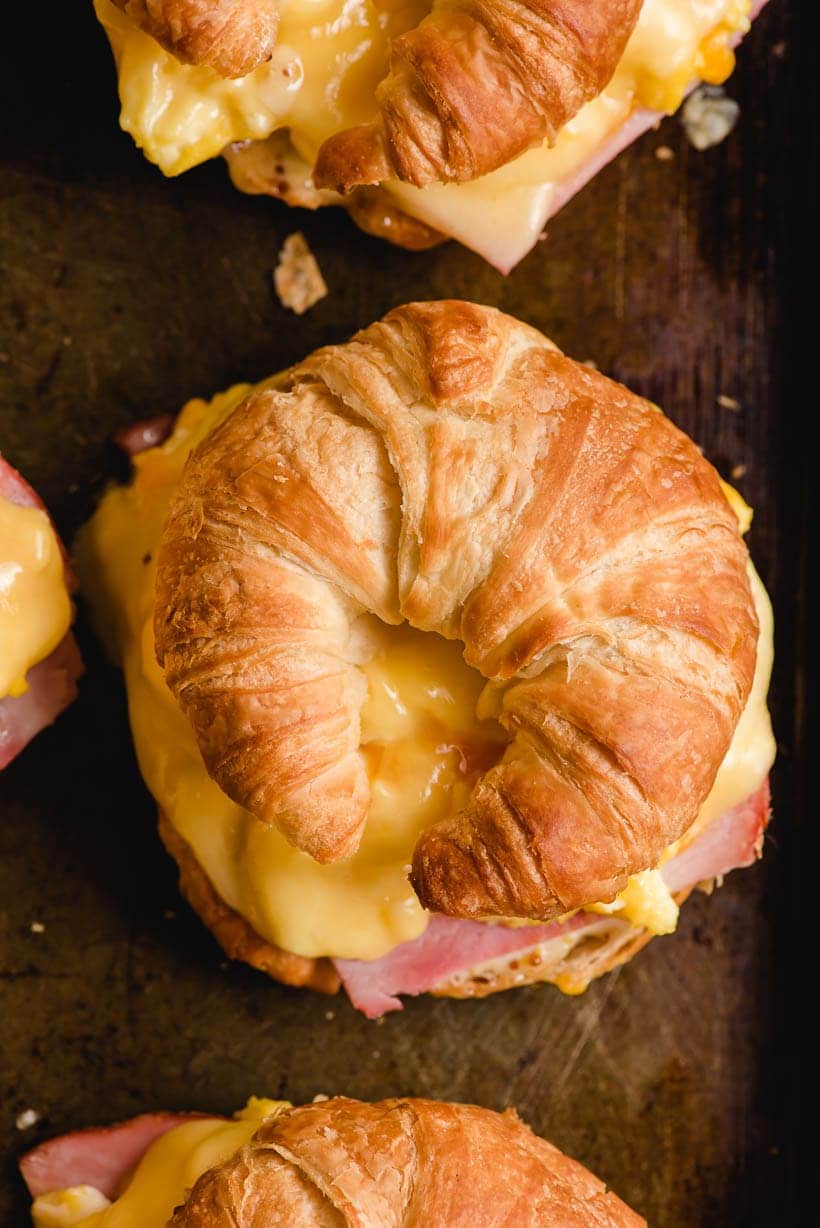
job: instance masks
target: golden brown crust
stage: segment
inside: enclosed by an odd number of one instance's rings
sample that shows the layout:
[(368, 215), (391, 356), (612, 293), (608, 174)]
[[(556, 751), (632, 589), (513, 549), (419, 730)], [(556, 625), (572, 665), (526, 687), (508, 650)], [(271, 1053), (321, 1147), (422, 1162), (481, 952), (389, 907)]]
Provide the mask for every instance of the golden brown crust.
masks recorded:
[(250, 1144), (226, 1162), (203, 1175), (171, 1222), (171, 1228), (280, 1228), (297, 1223), (304, 1228), (397, 1228), (423, 1223), (426, 1228), (508, 1228), (543, 1228), (554, 1223), (566, 1228), (639, 1228), (646, 1223), (585, 1168), (536, 1135), (510, 1110), (502, 1114), (474, 1106), (415, 1099), (395, 1099), (369, 1104), (340, 1097), (287, 1111), (265, 1121)]
[(411, 251), (425, 251), (446, 241), (447, 236), (399, 209), (385, 190), (379, 187), (359, 187), (340, 200), (357, 226), (366, 233)]
[(270, 58), (275, 48), (281, 0), (113, 0), (133, 21), (182, 62), (208, 65), (227, 78), (242, 77)]
[(544, 139), (551, 141), (586, 101), (597, 96), (612, 77), (641, 9), (640, 0), (448, 0), (436, 3), (432, 13), (414, 29), (392, 40), (390, 73), (377, 89), (378, 117), (375, 122), (332, 135), (320, 150), (314, 173), (316, 186), (340, 190), (397, 179), (421, 186), (434, 181), (468, 181), (496, 169)]
[(191, 719), (208, 769), (229, 795), (320, 860), (344, 857), (356, 846), (369, 804), (368, 782), (357, 744), (365, 683), (351, 652), (350, 629), (361, 611), (463, 640), (466, 660), (493, 682), (483, 701), (513, 738), (502, 761), (481, 779), (464, 811), (424, 833), (415, 850), (412, 881), (425, 907), (457, 917), (515, 916), (547, 920), (591, 902), (612, 900), (631, 874), (656, 865), (663, 850), (689, 827), (713, 782), (749, 692), (756, 654), (757, 624), (746, 572), (746, 551), (714, 470), (669, 419), (624, 388), (559, 354), (541, 334), (501, 313), (466, 303), (442, 302), (401, 307), (345, 344), (319, 350), (269, 388), (251, 395), (191, 456), (172, 507), (158, 559), (156, 647), (171, 688)]
[(296, 955), (262, 939), (241, 915), (229, 907), (216, 891), (197, 860), (191, 848), (160, 809), (158, 813), (158, 831), (164, 846), (178, 866), (180, 892), (194, 911), (211, 931), (229, 958), (243, 961), (274, 979), (290, 986), (310, 988), (324, 993), (335, 994), (340, 986), (340, 980), (330, 959), (325, 958), (315, 959)]
[(344, 196), (332, 191), (317, 189), (313, 184), (310, 167), (294, 150), (288, 130), (280, 128), (264, 141), (249, 141), (230, 145), (223, 151), (234, 186), (247, 194), (272, 196), (290, 205), (314, 210), (327, 205), (338, 205), (346, 208), (354, 222), (365, 232), (411, 251), (426, 250), (445, 241), (446, 236), (398, 209), (388, 193), (380, 187), (365, 187), (356, 189)]

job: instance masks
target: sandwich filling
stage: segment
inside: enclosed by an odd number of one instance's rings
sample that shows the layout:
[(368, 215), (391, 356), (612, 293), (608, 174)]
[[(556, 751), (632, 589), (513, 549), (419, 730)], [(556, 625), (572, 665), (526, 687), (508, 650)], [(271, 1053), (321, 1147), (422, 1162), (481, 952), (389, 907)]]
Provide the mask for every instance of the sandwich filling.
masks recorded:
[[(211, 67), (182, 65), (108, 0), (94, 0), (97, 13), (108, 34), (118, 67), (122, 126), (164, 174), (175, 175), (219, 154), (231, 143), (262, 140), (287, 127), (295, 151), (311, 167), (322, 144), (330, 135), (374, 119), (376, 86), (387, 74), (390, 39), (416, 26), (432, 8), (432, 0), (283, 0), (278, 44), (271, 60), (237, 81), (221, 78)], [(577, 179), (607, 141), (637, 112), (673, 113), (695, 80), (721, 84), (734, 68), (733, 44), (750, 26), (751, 0), (647, 0), (610, 84), (566, 125), (551, 148), (545, 143), (472, 183), (432, 185), (424, 188), (393, 182), (384, 185), (401, 210), (478, 252), (506, 272), (533, 246), (545, 223), (563, 199), (562, 186)]]
[(23, 696), (29, 690), (28, 672), (52, 653), (68, 631), (71, 620), (71, 605), (65, 582), (63, 557), (57, 537), (46, 512), (33, 504), (21, 504), (0, 494), (0, 698)]
[[(369, 697), (362, 713), (361, 743), (370, 776), (371, 807), (359, 851), (346, 861), (322, 865), (288, 844), (284, 837), (234, 804), (207, 775), (190, 725), (173, 698), (155, 658), (153, 632), (155, 561), (167, 510), (189, 452), (242, 400), (250, 388), (241, 385), (209, 402), (191, 401), (183, 410), (167, 442), (136, 455), (133, 483), (109, 490), (81, 537), (79, 553), (85, 588), (94, 605), (97, 623), (125, 672), (133, 734), (142, 774), (163, 812), (191, 848), (216, 891), (264, 939), (298, 955), (374, 962), (402, 944), (418, 939), (430, 922), (406, 878), (413, 850), (422, 830), (462, 806), (477, 778), (502, 755), (506, 736), (498, 724), (475, 717), (484, 679), (464, 663), (458, 645), (407, 627), (389, 629), (368, 618), (356, 629), (356, 654), (369, 683)], [(693, 837), (762, 787), (775, 754), (766, 701), (772, 654), (772, 618), (768, 600), (758, 577), (750, 572), (761, 630), (754, 684), (731, 745), (693, 830), (666, 855), (672, 859)], [(678, 909), (660, 871), (651, 870), (633, 877), (615, 902), (591, 907), (654, 933), (674, 930)], [(749, 510), (734, 491), (727, 494), (748, 528)]]
[[(164, 1130), (148, 1144), (132, 1172), (118, 1172), (118, 1156), (129, 1132), (141, 1119), (107, 1130), (87, 1131), (46, 1144), (23, 1160), (23, 1173), (36, 1196), (32, 1206), (33, 1228), (166, 1228), (175, 1208), (183, 1203), (189, 1190), (203, 1173), (229, 1159), (251, 1140), (264, 1120), (291, 1106), (286, 1102), (254, 1098), (230, 1120), (213, 1117), (179, 1118), (179, 1125), (169, 1116), (163, 1120)], [(94, 1184), (106, 1151), (111, 1155), (111, 1172), (106, 1174), (108, 1194)], [(84, 1151), (97, 1150), (93, 1166), (83, 1162)], [(58, 1183), (54, 1188), (39, 1189), (51, 1181)], [(65, 1188), (58, 1188), (60, 1181), (73, 1182)], [(40, 1164), (33, 1163), (40, 1151)]]

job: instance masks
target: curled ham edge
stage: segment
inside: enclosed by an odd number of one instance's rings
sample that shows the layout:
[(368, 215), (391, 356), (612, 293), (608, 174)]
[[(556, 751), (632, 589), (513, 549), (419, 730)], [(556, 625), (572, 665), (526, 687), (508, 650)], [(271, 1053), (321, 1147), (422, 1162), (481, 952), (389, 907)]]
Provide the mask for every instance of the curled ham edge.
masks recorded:
[[(586, 935), (599, 929), (622, 930), (624, 942), (645, 932), (613, 914), (578, 912), (564, 921), (541, 926), (509, 926), (469, 921), (434, 915), (420, 938), (401, 944), (380, 959), (372, 961), (333, 960), (351, 1003), (371, 1019), (402, 1008), (399, 994), (415, 995), (436, 990), (455, 979), (479, 975), (483, 965), (515, 957), (524, 958), (551, 943), (567, 951)], [(753, 795), (708, 825), (691, 842), (660, 868), (665, 884), (673, 894), (687, 890), (700, 883), (718, 879), (731, 870), (751, 865), (760, 855), (769, 813), (769, 787), (768, 776)]]
[[(26, 675), (27, 689), (22, 695), (0, 697), (0, 770), (6, 767), (42, 729), (53, 723), (63, 710), (76, 698), (77, 690), (76, 682), (83, 672), (83, 663), (73, 634), (70, 630), (50, 655), (31, 668)], [(0, 496), (21, 506), (33, 506), (47, 512), (42, 501), (25, 479), (0, 455)], [(64, 548), (66, 584), (70, 589), (75, 586)]]
[(156, 1113), (142, 1115), (112, 1126), (85, 1129), (65, 1134), (41, 1144), (21, 1157), (19, 1167), (32, 1199), (47, 1193), (83, 1185), (92, 1186), (112, 1200), (122, 1193), (127, 1180), (152, 1143), (170, 1130), (193, 1120), (208, 1120), (207, 1115), (191, 1113)]
[[(404, 943), (378, 961), (335, 961), (353, 1003), (371, 1019), (402, 1006), (395, 993), (424, 993), (469, 964), (472, 971), (478, 963), (532, 951), (534, 931), (538, 936), (536, 946), (570, 934), (581, 936), (586, 929), (603, 921), (600, 915), (579, 913), (564, 922), (535, 928), (514, 928), (434, 916), (424, 934), (414, 942)], [(111, 1200), (121, 1193), (137, 1164), (153, 1142), (168, 1131), (193, 1119), (208, 1120), (208, 1115), (163, 1113), (143, 1115), (113, 1126), (76, 1131), (45, 1142), (22, 1156), (19, 1167), (32, 1197), (81, 1185), (94, 1186)], [(662, 868), (663, 880), (674, 893), (752, 863), (760, 855), (769, 812), (768, 777), (753, 795), (713, 822)], [(639, 932), (621, 921), (626, 931)]]

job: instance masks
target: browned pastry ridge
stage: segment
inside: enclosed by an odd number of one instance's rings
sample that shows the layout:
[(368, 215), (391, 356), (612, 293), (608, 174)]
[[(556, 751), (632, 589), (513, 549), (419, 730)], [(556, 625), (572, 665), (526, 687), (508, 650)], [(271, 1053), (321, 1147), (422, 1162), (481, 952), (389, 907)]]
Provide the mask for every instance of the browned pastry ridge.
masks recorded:
[(335, 134), (321, 147), (314, 172), (316, 186), (341, 190), (396, 178), (420, 186), (436, 181), (469, 181), (498, 168), (544, 139), (553, 143), (558, 132), (582, 107), (605, 88), (617, 66), (639, 14), (643, 0), (449, 0), (434, 4), (432, 13), (414, 29), (392, 40), (390, 72), (377, 89), (378, 118), (374, 122)]
[(169, 1228), (314, 1228), (476, 1228), (549, 1228), (639, 1228), (646, 1223), (585, 1168), (530, 1131), (511, 1110), (500, 1114), (478, 1107), (415, 1099), (394, 1099), (370, 1104), (345, 1098), (335, 1098), (286, 1111), (265, 1121), (250, 1143), (229, 1160), (203, 1174), (173, 1218)]
[(632, 874), (656, 865), (664, 849), (688, 829), (711, 787), (749, 693), (756, 655), (757, 623), (746, 573), (747, 553), (715, 472), (688, 438), (651, 404), (560, 353), (537, 331), (489, 308), (456, 301), (401, 307), (345, 344), (323, 348), (244, 401), (190, 456), (170, 512), (159, 552), (155, 625), (158, 660), (196, 735), (208, 771), (230, 797), (320, 861), (346, 857), (356, 848), (369, 808), (369, 784), (359, 746), (359, 717), (367, 686), (356, 661), (357, 623), (363, 612), (462, 641), (466, 662), (489, 679), (479, 711), (495, 715), (511, 737), (501, 760), (480, 779), (465, 810), (431, 827), (416, 844), (412, 878), (424, 907), (462, 917), (518, 916), (546, 921), (592, 902), (612, 900)]
[(242, 77), (271, 58), (276, 42), (281, 4), (279, 0), (113, 0), (137, 25), (183, 62), (209, 65), (226, 78)]

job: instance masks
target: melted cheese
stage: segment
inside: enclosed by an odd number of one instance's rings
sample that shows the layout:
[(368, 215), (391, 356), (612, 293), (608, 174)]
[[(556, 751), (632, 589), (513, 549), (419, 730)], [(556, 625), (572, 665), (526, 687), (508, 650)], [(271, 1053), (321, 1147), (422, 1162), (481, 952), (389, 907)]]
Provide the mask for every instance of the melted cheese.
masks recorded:
[(64, 579), (64, 564), (58, 540), (46, 513), (37, 507), (20, 506), (0, 496), (0, 697), (21, 695), (26, 689), (25, 676), (29, 669), (50, 654), (63, 638), (71, 622), (71, 606)]
[[(262, 139), (286, 125), (297, 150), (311, 166), (322, 142), (336, 131), (373, 119), (375, 88), (386, 72), (390, 37), (415, 26), (432, 6), (431, 0), (284, 0), (279, 40), (273, 59), (240, 80), (225, 80), (209, 68), (183, 65), (137, 28), (108, 0), (95, 0), (97, 12), (109, 35), (118, 65), (122, 126), (165, 174), (176, 174), (220, 152), (229, 142)], [(639, 20), (610, 84), (563, 129), (553, 147), (540, 146), (474, 183), (417, 188), (399, 183), (385, 185), (405, 211), (479, 252), (506, 272), (532, 247), (552, 210), (552, 202), (561, 184), (571, 181), (606, 140), (638, 109), (672, 113), (680, 104), (689, 85), (698, 78), (718, 84), (734, 69), (733, 39), (748, 29), (750, 0), (645, 0)]]
[[(110, 489), (78, 541), (78, 563), (101, 630), (125, 671), (133, 736), (143, 777), (167, 816), (190, 845), (220, 895), (266, 939), (300, 955), (374, 959), (423, 932), (428, 920), (406, 877), (420, 831), (464, 804), (475, 778), (501, 755), (504, 734), (493, 721), (477, 721), (474, 711), (484, 680), (466, 666), (456, 645), (409, 628), (389, 629), (367, 619), (369, 697), (362, 714), (362, 746), (370, 774), (372, 803), (360, 850), (348, 861), (321, 866), (230, 801), (206, 773), (190, 726), (169, 691), (155, 659), (152, 628), (156, 553), (167, 509), (188, 453), (250, 390), (243, 384), (209, 402), (191, 401), (182, 411), (172, 436), (160, 447), (136, 456), (133, 484)], [(766, 704), (772, 637), (771, 610), (759, 579), (751, 573), (762, 628), (755, 686), (700, 820), (704, 823), (749, 796), (765, 777), (775, 753)], [(675, 905), (656, 871), (633, 877), (623, 895), (604, 909), (662, 934), (675, 926)], [(731, 492), (741, 515), (745, 504)]]
[(209, 1118), (189, 1121), (165, 1133), (148, 1148), (122, 1195), (111, 1204), (98, 1190), (88, 1186), (75, 1187), (39, 1196), (31, 1208), (35, 1228), (166, 1228), (175, 1208), (184, 1202), (188, 1191), (203, 1173), (227, 1160), (249, 1142), (264, 1120), (291, 1106), (286, 1102), (251, 1098), (246, 1108), (237, 1113), (232, 1121)]

